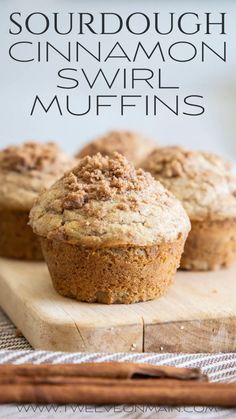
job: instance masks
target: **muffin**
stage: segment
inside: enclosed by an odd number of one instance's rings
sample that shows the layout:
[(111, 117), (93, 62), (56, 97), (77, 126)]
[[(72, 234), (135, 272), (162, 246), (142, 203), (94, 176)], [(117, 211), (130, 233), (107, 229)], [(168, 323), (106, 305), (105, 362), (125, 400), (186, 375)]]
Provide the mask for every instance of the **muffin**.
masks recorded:
[(232, 173), (231, 164), (220, 157), (206, 152), (190, 151), (180, 147), (164, 147), (155, 149), (142, 163), (141, 166), (148, 171), (181, 201), (191, 221), (191, 231), (187, 239), (181, 262), (181, 267), (185, 269), (194, 270), (214, 270), (222, 267), (227, 266), (236, 260), (236, 180)]
[(64, 296), (87, 302), (112, 303), (132, 303), (156, 298), (163, 294), (171, 283), (178, 266), (190, 225), (188, 217), (180, 202), (149, 174), (140, 169), (138, 170), (123, 156), (116, 153), (111, 157), (98, 154), (92, 157), (88, 156), (80, 160), (77, 166), (67, 173), (48, 190), (39, 196), (30, 214), (30, 223), (35, 233), (40, 236), (43, 251), (56, 291)]
[(135, 166), (137, 166), (143, 158), (144, 158), (151, 152), (154, 147), (154, 145), (152, 141), (137, 133), (129, 131), (112, 131), (107, 133), (103, 136), (91, 142), (84, 147), (76, 156), (78, 158), (82, 158), (88, 155), (93, 156), (99, 152), (104, 156), (106, 155), (111, 156), (113, 152), (117, 152), (125, 156), (128, 160), (132, 161)]
[(29, 212), (38, 194), (43, 190), (48, 187), (63, 175), (64, 171), (72, 167), (72, 159), (69, 159), (54, 143), (40, 144), (31, 142), (27, 142), (22, 145), (9, 147), (0, 151), (0, 256), (28, 260), (42, 260), (42, 254), (40, 244), (37, 237), (33, 234), (32, 230), (28, 224), (29, 218)]

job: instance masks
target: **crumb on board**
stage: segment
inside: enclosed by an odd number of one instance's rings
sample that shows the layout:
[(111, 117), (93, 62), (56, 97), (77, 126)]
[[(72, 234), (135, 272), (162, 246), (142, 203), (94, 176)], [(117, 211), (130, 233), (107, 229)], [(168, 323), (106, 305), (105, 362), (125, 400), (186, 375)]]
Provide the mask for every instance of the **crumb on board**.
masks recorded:
[(132, 350), (130, 351), (134, 351), (136, 349), (137, 345), (134, 343), (132, 344), (130, 349)]

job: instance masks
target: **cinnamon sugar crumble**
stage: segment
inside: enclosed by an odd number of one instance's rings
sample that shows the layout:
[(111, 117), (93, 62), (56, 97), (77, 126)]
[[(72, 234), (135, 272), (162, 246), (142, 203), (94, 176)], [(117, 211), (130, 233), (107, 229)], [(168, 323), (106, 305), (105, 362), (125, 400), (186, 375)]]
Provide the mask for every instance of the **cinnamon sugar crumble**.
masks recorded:
[(158, 175), (167, 178), (183, 177), (186, 175), (192, 177), (199, 174), (199, 172), (208, 174), (207, 173), (212, 170), (216, 173), (225, 172), (229, 171), (231, 168), (231, 163), (213, 154), (205, 152), (190, 151), (178, 146), (172, 146), (170, 147), (156, 148), (143, 163), (144, 170), (147, 170), (154, 175)]
[(11, 146), (0, 151), (0, 170), (5, 171), (13, 171), (21, 173), (28, 171), (39, 171), (44, 169), (44, 168), (53, 164), (56, 162), (58, 156), (61, 152), (59, 148), (55, 143), (51, 142), (44, 144), (40, 144), (32, 142), (26, 142), (20, 146)]
[(115, 198), (115, 196), (124, 194), (124, 202), (118, 204), (120, 209), (125, 211), (129, 209), (131, 205), (135, 204), (135, 198), (129, 195), (130, 192), (135, 192), (145, 190), (153, 181), (152, 176), (141, 169), (135, 170), (134, 166), (123, 156), (115, 152), (112, 157), (104, 156), (99, 153), (94, 156), (87, 156), (80, 161), (76, 168), (71, 172), (66, 174), (64, 178), (64, 185), (68, 193), (65, 194), (63, 205), (64, 209), (71, 209), (80, 208), (91, 200), (107, 200)]
[(123, 211), (127, 211), (131, 208), (130, 207), (128, 204), (124, 203), (120, 203), (118, 204), (117, 204), (116, 208)]
[(136, 155), (139, 148), (142, 147), (145, 155), (146, 155), (154, 148), (152, 141), (135, 132), (129, 131), (124, 131), (111, 131), (89, 143), (77, 154), (77, 158), (82, 158), (88, 155), (92, 156), (100, 152), (103, 156), (107, 156), (111, 157), (115, 151), (125, 156), (130, 160), (136, 161), (137, 158), (142, 158)]

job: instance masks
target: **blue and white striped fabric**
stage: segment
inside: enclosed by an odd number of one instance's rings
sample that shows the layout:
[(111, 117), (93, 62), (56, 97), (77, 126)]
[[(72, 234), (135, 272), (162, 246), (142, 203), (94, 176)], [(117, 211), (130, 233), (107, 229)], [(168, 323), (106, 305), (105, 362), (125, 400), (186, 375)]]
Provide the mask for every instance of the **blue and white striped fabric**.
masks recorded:
[[(168, 353), (117, 353), (113, 354), (101, 353), (73, 353), (51, 352), (33, 350), (24, 337), (19, 335), (14, 327), (6, 316), (0, 310), (0, 364), (13, 363), (18, 364), (31, 362), (36, 364), (51, 363), (72, 363), (93, 362), (116, 361), (124, 361), (148, 363), (163, 365), (172, 365), (184, 367), (199, 367), (202, 371), (208, 375), (211, 381), (232, 382), (236, 381), (236, 353), (198, 354)], [(236, 418), (236, 409), (209, 409), (205, 408), (201, 412), (196, 408), (188, 409), (181, 408), (179, 412), (172, 409), (160, 410), (154, 412), (153, 409), (145, 409), (141, 415), (139, 409), (128, 411), (122, 408), (118, 414), (117, 409), (109, 410), (109, 416), (105, 409), (101, 418), (114, 417), (122, 418), (126, 417), (139, 418), (152, 418), (157, 417), (169, 419), (192, 418), (199, 417), (199, 413), (202, 413), (204, 418)], [(81, 417), (92, 418), (96, 417), (96, 411), (92, 412), (92, 407), (89, 412), (85, 409), (76, 414), (76, 417)], [(6, 406), (5, 413), (13, 415), (16, 413), (14, 409)], [(68, 409), (63, 413), (63, 417), (75, 417)], [(49, 417), (57, 417), (55, 412), (51, 411)], [(36, 410), (33, 417), (45, 417), (38, 414)], [(18, 413), (21, 418), (22, 411)], [(0, 409), (0, 418), (2, 417)]]

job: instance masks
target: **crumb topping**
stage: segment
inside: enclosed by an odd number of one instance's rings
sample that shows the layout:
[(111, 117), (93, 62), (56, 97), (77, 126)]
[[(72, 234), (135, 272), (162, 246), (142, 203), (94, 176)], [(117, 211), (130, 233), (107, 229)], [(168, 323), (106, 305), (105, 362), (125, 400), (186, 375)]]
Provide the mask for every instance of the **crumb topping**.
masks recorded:
[[(92, 157), (88, 156), (82, 159), (73, 171), (65, 175), (63, 182), (65, 187), (68, 191), (63, 201), (63, 207), (67, 209), (72, 209), (79, 208), (92, 200), (105, 200), (114, 199), (117, 194), (124, 196), (124, 200), (121, 204), (123, 210), (130, 208), (130, 204), (133, 204), (133, 197), (129, 196), (129, 192), (136, 192), (144, 190), (153, 182), (152, 176), (141, 169), (135, 170), (134, 166), (123, 156), (117, 153), (113, 153), (113, 157), (103, 156), (99, 153)], [(128, 198), (125, 197), (128, 194)]]
[(211, 153), (187, 150), (181, 147), (175, 147), (165, 147), (157, 148), (143, 161), (141, 165), (143, 169), (148, 171), (181, 201), (191, 220), (201, 220), (206, 218), (215, 219), (236, 218), (236, 180), (232, 173), (232, 164), (221, 157)]
[(122, 155), (115, 153), (110, 157), (98, 154), (92, 157), (87, 156), (79, 161), (77, 166), (72, 171), (68, 172), (48, 190), (39, 197), (30, 213), (30, 223), (35, 233), (41, 236), (74, 244), (92, 247), (96, 246), (109, 247), (149, 245), (177, 239), (180, 233), (186, 236), (190, 228), (189, 220), (180, 202), (149, 174), (140, 169), (136, 170), (133, 165)]
[(30, 142), (26, 142), (18, 146), (11, 146), (0, 151), (0, 208), (9, 208), (19, 210), (25, 210), (29, 211), (39, 193), (48, 188), (56, 181), (63, 176), (66, 171), (70, 169), (76, 164), (75, 160), (65, 154), (55, 143), (51, 142), (45, 144)]
[(0, 169), (3, 171), (13, 171), (17, 172), (22, 173), (29, 171), (39, 171), (43, 170), (47, 167), (55, 163), (61, 151), (57, 145), (53, 142), (49, 142), (45, 144), (41, 144), (32, 142), (26, 142), (20, 146), (11, 146), (0, 151)]
[(145, 156), (150, 153), (154, 146), (151, 140), (135, 132), (129, 131), (124, 131), (113, 131), (109, 132), (103, 136), (91, 142), (82, 149), (77, 155), (78, 158), (82, 158), (88, 155), (93, 156), (99, 152), (104, 156), (106, 155), (111, 157), (115, 151), (123, 155), (134, 163), (136, 164), (138, 162)]
[(164, 178), (187, 177), (199, 176), (201, 174), (224, 174), (231, 170), (231, 163), (214, 154), (205, 152), (192, 151), (177, 146), (156, 148), (141, 165), (147, 170), (154, 175), (159, 175)]

